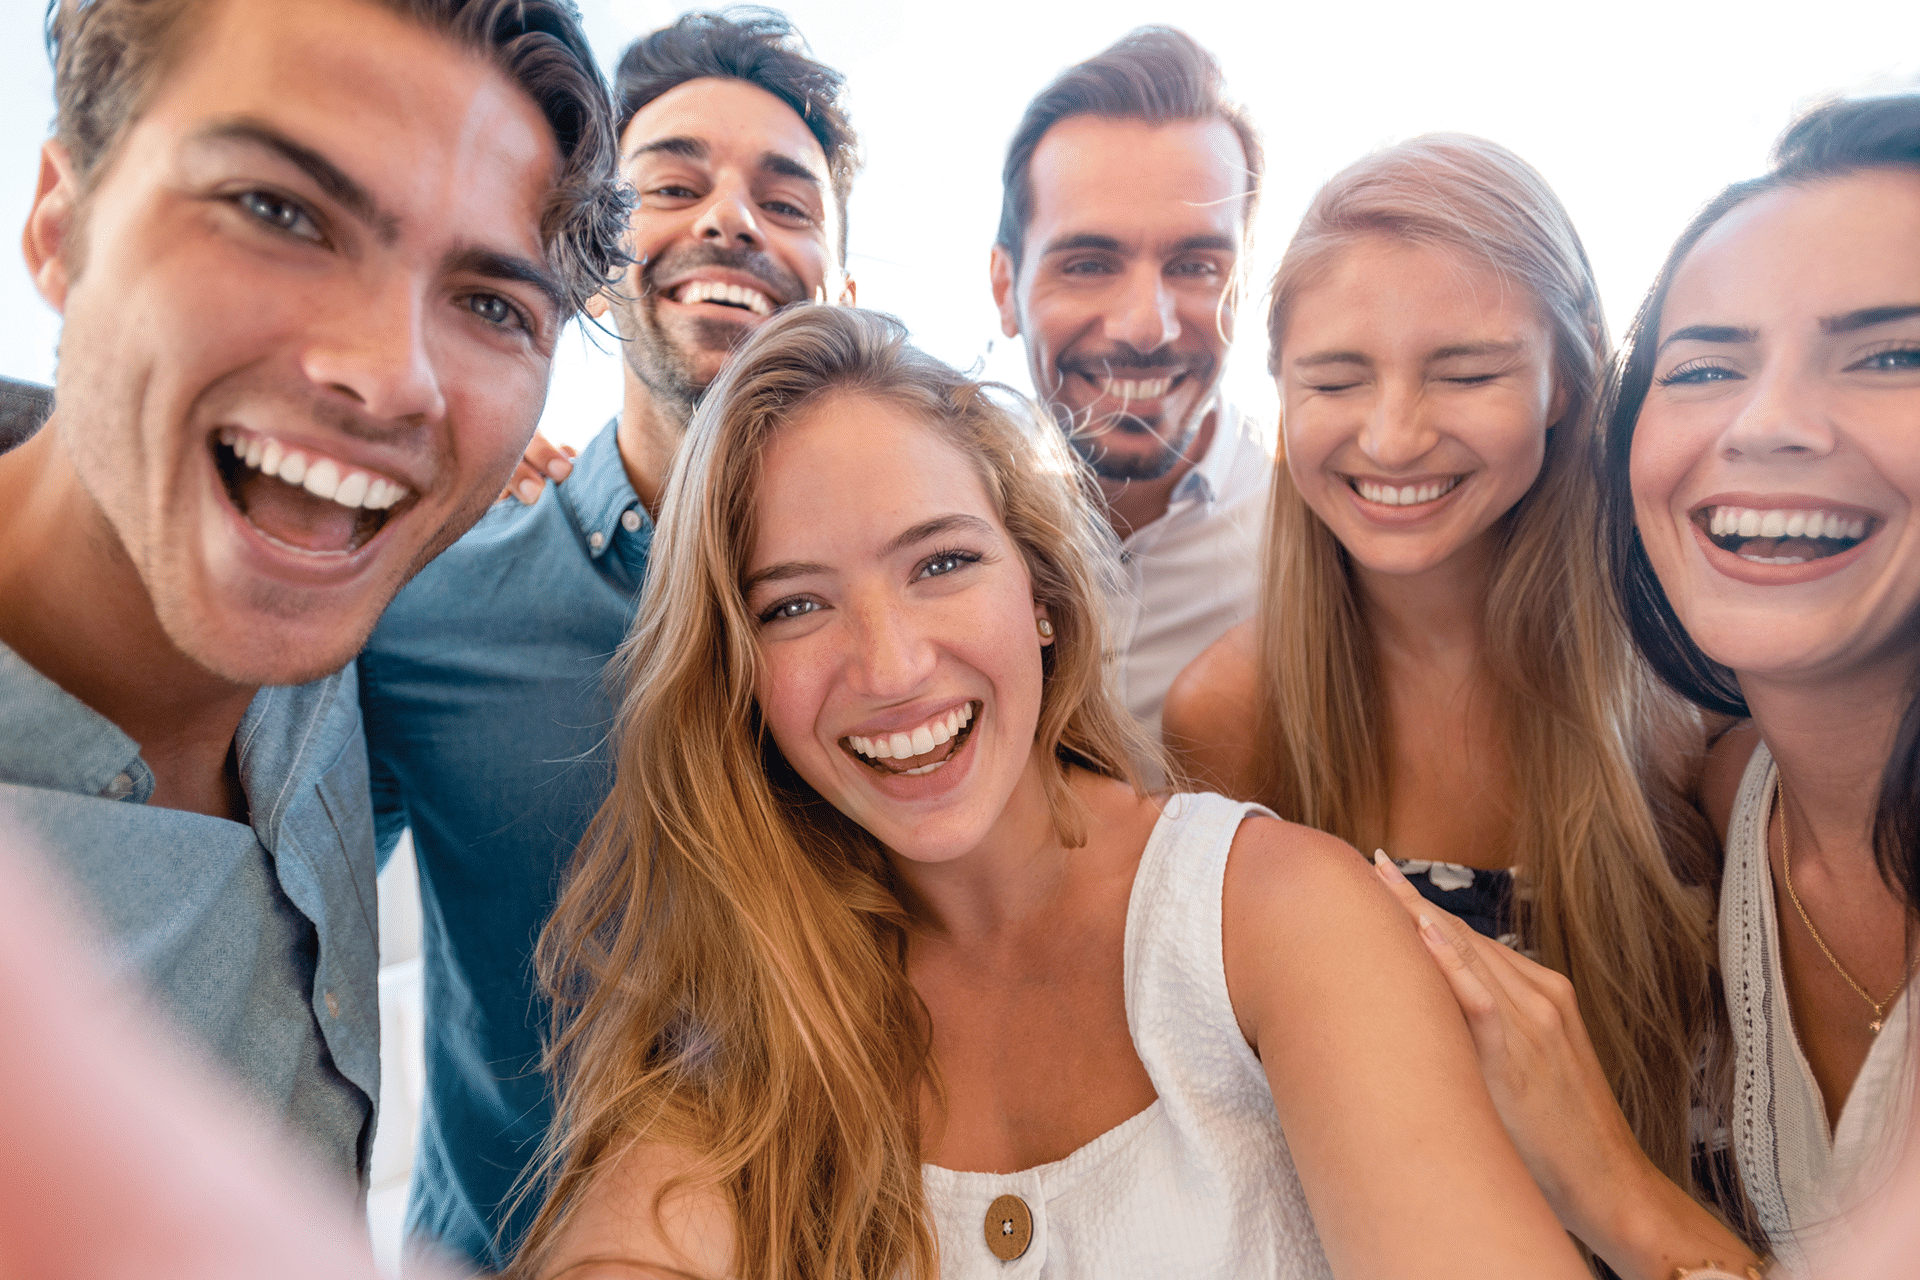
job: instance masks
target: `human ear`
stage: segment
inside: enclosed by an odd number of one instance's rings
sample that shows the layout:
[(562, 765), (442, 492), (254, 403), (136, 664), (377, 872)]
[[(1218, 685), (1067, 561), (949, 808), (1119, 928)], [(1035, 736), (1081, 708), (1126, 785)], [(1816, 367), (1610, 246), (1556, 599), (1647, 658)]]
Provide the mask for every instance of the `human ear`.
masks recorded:
[(585, 301), (583, 309), (590, 318), (597, 320), (603, 319), (610, 309), (611, 300), (606, 290), (602, 289), (594, 293)]
[(41, 147), (41, 163), (37, 186), (22, 237), (22, 249), (28, 272), (41, 296), (57, 311), (63, 312), (70, 283), (68, 238), (73, 229), (79, 201), (79, 185), (66, 147), (51, 138)]
[(995, 245), (990, 254), (990, 282), (995, 303), (1000, 314), (1003, 335), (1009, 338), (1020, 336), (1019, 318), (1014, 296), (1015, 269), (1011, 256), (1003, 246)]
[(848, 306), (857, 306), (857, 282), (852, 276), (846, 276), (843, 280), (843, 284), (837, 301), (839, 305)]

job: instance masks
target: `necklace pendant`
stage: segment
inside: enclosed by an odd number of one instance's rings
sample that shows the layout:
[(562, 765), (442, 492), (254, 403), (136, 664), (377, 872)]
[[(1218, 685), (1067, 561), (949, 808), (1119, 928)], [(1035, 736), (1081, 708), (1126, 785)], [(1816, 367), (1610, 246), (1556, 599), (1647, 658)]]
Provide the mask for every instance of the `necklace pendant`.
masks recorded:
[(1881, 1018), (1876, 1018), (1869, 1023), (1869, 1030), (1876, 1035), (1881, 1031), (1883, 1023)]

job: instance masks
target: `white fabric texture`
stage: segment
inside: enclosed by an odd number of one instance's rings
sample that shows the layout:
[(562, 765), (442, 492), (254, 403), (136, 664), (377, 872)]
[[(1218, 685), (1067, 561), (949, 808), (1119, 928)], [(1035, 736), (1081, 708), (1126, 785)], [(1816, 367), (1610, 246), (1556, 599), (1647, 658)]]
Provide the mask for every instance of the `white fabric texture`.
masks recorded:
[(1740, 1176), (1776, 1257), (1790, 1272), (1805, 1269), (1810, 1244), (1856, 1196), (1870, 1189), (1877, 1160), (1898, 1149), (1907, 1096), (1910, 1001), (1904, 993), (1897, 999), (1858, 1074), (1830, 1136), (1820, 1089), (1794, 1033), (1780, 956), (1781, 917), (1775, 899), (1766, 842), (1775, 793), (1776, 768), (1763, 742), (1748, 762), (1729, 825), (1720, 902), (1719, 947), (1736, 1052), (1732, 1139)]
[(1188, 663), (1235, 624), (1252, 616), (1257, 604), (1260, 554), (1265, 533), (1275, 452), (1272, 434), (1236, 408), (1222, 404), (1218, 410), (1213, 438), (1197, 464), (1175, 487), (1165, 515), (1133, 531), (1122, 544), (1123, 597), (1115, 602), (1118, 690), (1125, 706), (1159, 740), (1163, 703), (1173, 682)]
[[(1300, 1280), (1330, 1276), (1279, 1122), (1264, 1071), (1240, 1032), (1226, 989), (1222, 944), (1222, 886), (1228, 851), (1242, 818), (1265, 809), (1210, 794), (1172, 796), (1146, 845), (1131, 892), (1125, 938), (1125, 996), (1130, 1036), (1159, 1096), (1149, 1107), (1057, 1162), (1005, 1175), (923, 1166), (925, 1193), (938, 1232), (943, 1280), (1012, 1277), (1052, 1280), (1166, 1280), (1170, 1277)], [(985, 1220), (990, 1203), (1009, 1192), (1023, 1198), (1033, 1218), (1032, 1243), (1019, 1259), (1002, 1262), (986, 1247)]]

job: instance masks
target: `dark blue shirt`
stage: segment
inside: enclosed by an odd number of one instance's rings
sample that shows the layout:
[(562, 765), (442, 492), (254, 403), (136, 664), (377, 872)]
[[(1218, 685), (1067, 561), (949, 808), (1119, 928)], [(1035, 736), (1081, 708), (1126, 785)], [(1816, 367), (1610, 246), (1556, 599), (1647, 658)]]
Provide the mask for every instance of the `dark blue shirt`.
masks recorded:
[(464, 538), (422, 570), (386, 610), (359, 664), (381, 855), (411, 826), (422, 894), (426, 1094), (408, 1211), (408, 1230), (489, 1270), (501, 1270), (539, 1205), (533, 1196), (507, 1221), (506, 1205), (549, 1124), (552, 1101), (537, 1064), (548, 1011), (535, 989), (531, 952), (554, 903), (559, 879), (612, 781), (609, 734), (616, 704), (603, 675), (635, 612), (654, 527), (627, 480), (610, 423), (584, 450), (566, 482), (548, 486), (534, 507), (498, 502)]

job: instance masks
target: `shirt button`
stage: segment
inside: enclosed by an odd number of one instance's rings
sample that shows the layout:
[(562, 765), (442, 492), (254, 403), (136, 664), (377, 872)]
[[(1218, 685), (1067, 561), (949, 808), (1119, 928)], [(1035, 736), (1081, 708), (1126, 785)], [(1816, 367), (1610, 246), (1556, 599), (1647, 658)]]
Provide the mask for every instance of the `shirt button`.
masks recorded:
[(597, 530), (592, 532), (588, 536), (588, 542), (590, 547), (594, 550), (599, 550), (605, 545), (605, 538), (604, 534)]
[(622, 514), (620, 522), (623, 528), (630, 533), (638, 530), (641, 525), (641, 518), (638, 512), (630, 509)]
[(330, 989), (324, 992), (324, 1002), (330, 1016), (337, 1018), (340, 1016), (338, 1003), (334, 994)]
[(129, 773), (123, 771), (114, 777), (101, 794), (105, 798), (116, 800), (123, 798), (131, 793), (134, 787), (134, 782)]
[(999, 1260), (1008, 1261), (1020, 1258), (1027, 1250), (1032, 1240), (1032, 1219), (1028, 1207), (1018, 1195), (1007, 1194), (996, 1198), (989, 1207), (984, 1225), (984, 1234), (989, 1249)]

